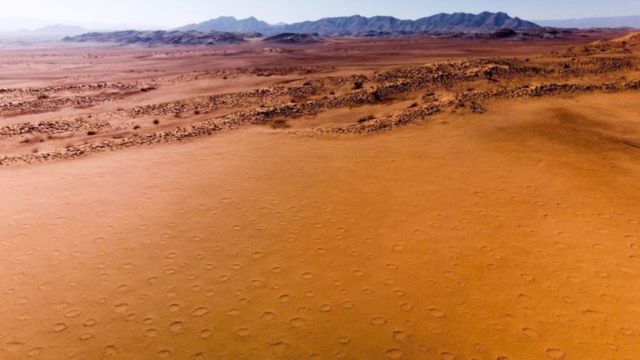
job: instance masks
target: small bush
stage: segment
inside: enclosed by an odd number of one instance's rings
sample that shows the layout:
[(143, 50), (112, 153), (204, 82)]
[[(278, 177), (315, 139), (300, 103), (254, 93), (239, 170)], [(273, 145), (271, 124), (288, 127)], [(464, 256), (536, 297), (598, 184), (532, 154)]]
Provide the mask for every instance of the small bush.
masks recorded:
[(371, 114), (370, 115), (364, 116), (358, 119), (358, 123), (362, 123), (375, 119), (375, 116)]
[(270, 124), (273, 129), (282, 129), (289, 128), (290, 126), (285, 119), (277, 119), (273, 121)]
[(384, 100), (384, 98), (382, 94), (377, 90), (370, 94), (375, 102), (380, 102)]

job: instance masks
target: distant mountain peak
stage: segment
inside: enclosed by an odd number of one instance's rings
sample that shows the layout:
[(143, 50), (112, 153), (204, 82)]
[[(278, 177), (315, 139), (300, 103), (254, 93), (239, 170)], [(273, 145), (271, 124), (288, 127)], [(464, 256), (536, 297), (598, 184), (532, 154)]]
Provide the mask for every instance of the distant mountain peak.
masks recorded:
[(181, 27), (175, 30), (186, 31), (190, 31), (194, 30), (199, 31), (210, 31), (233, 32), (261, 32), (268, 31), (273, 26), (252, 16), (245, 19), (237, 19), (232, 16), (220, 16), (220, 17), (196, 24), (192, 24)]

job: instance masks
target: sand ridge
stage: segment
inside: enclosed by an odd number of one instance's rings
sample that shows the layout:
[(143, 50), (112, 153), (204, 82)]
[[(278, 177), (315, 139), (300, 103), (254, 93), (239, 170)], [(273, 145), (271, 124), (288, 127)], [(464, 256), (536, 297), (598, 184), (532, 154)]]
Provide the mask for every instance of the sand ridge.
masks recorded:
[[(312, 126), (304, 132), (298, 122), (296, 133), (325, 134), (360, 133), (384, 130), (425, 120), (438, 113), (466, 111), (482, 113), (486, 102), (504, 98), (540, 97), (592, 92), (617, 92), (640, 89), (639, 61), (626, 42), (603, 40), (597, 44), (615, 44), (626, 50), (622, 53), (582, 52), (578, 55), (553, 53), (531, 58), (499, 58), (458, 60), (341, 75), (335, 74), (338, 68), (293, 66), (268, 69), (263, 67), (196, 73), (189, 76), (166, 76), (143, 82), (88, 85), (34, 89), (4, 90), (17, 98), (0, 108), (5, 117), (17, 119), (26, 114), (48, 113), (72, 105), (77, 109), (90, 108), (79, 115), (59, 116), (53, 119), (13, 123), (0, 128), (1, 143), (9, 152), (0, 159), (0, 165), (6, 165), (75, 158), (98, 152), (111, 151), (142, 145), (181, 141), (254, 124), (269, 125), (274, 128), (287, 129), (293, 119), (311, 119), (330, 111), (385, 105), (387, 109), (396, 108), (392, 113), (363, 115), (339, 126), (322, 127)], [(153, 99), (156, 93), (161, 98), (180, 83), (180, 90), (191, 84), (203, 84), (214, 81), (216, 92), (163, 102), (143, 101), (142, 105), (116, 106), (118, 98), (140, 98)], [(278, 77), (274, 84), (236, 92), (217, 92), (225, 88), (224, 83), (243, 81), (255, 87), (259, 77)], [(117, 91), (86, 94), (96, 89), (113, 88)], [(73, 91), (85, 94), (80, 96), (66, 96)], [(103, 102), (108, 103), (96, 111)]]

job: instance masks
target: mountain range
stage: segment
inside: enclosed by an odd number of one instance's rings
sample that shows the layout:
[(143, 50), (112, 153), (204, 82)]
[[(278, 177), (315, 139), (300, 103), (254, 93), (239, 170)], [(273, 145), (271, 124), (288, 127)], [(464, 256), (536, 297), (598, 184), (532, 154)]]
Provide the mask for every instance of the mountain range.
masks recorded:
[(544, 27), (545, 26), (563, 28), (612, 28), (623, 27), (640, 28), (640, 15), (634, 16), (606, 17), (578, 18), (580, 19), (552, 20), (542, 20), (536, 22)]
[(458, 13), (448, 14), (443, 13), (414, 20), (404, 20), (389, 16), (364, 17), (357, 15), (346, 17), (335, 17), (289, 24), (272, 25), (253, 17), (239, 20), (233, 17), (221, 17), (202, 22), (181, 27), (175, 30), (182, 31), (196, 31), (249, 32), (259, 32), (264, 34), (289, 33), (306, 33), (330, 36), (362, 35), (374, 33), (415, 33), (428, 31), (433, 32), (462, 32), (473, 33), (493, 32), (500, 29), (527, 30), (539, 28), (537, 24), (514, 17), (502, 12), (495, 13), (483, 12), (479, 14)]
[[(640, 16), (600, 17), (559, 20), (540, 20), (533, 22), (523, 20), (517, 17), (512, 17), (502, 12), (495, 13), (485, 12), (478, 14), (458, 13), (448, 14), (444, 13), (413, 20), (404, 20), (389, 16), (364, 17), (360, 16), (335, 17), (289, 24), (270, 24), (253, 17), (239, 20), (233, 17), (221, 17), (198, 23), (183, 26), (174, 30), (184, 32), (192, 31), (203, 32), (260, 33), (269, 36), (283, 33), (298, 34), (313, 34), (331, 36), (353, 35), (357, 36), (430, 32), (453, 33), (490, 33), (500, 30), (510, 29), (522, 32), (538, 29), (542, 26), (558, 28), (610, 28), (623, 27), (640, 28)], [(65, 36), (72, 36), (93, 31), (113, 31), (119, 29), (149, 30), (163, 28), (151, 26), (88, 24), (66, 24), (48, 25), (42, 21), (31, 20), (26, 18), (2, 18), (0, 22), (0, 39), (10, 38), (21, 39), (59, 39)]]

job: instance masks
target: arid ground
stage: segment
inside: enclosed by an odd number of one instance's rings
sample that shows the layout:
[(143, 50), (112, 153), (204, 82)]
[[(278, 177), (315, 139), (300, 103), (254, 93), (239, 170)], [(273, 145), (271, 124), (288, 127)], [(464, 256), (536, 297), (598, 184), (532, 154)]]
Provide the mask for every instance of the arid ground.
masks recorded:
[(413, 38), (391, 39), (330, 39), (315, 45), (266, 46), (261, 43), (203, 48), (59, 47), (5, 49), (0, 55), (0, 286), (0, 358), (5, 359), (539, 359), (638, 359), (640, 342), (640, 38), (631, 34), (590, 32), (569, 39), (529, 41)]

